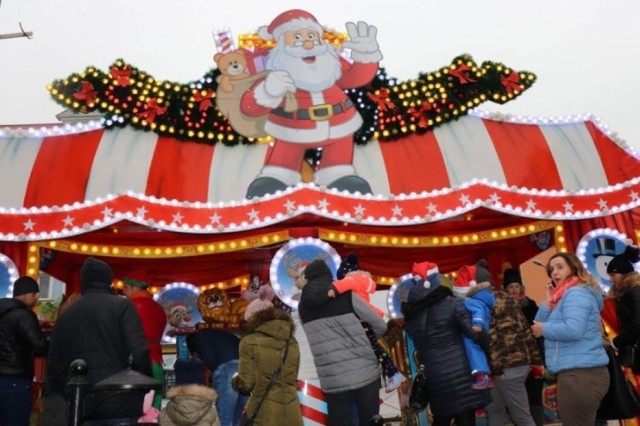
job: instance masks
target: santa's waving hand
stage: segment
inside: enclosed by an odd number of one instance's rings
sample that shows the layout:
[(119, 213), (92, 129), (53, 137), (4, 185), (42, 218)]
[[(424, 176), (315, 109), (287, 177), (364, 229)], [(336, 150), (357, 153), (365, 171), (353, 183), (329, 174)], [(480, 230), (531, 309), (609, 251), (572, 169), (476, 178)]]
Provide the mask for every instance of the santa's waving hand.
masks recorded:
[(344, 42), (342, 46), (352, 50), (351, 57), (356, 62), (366, 63), (379, 62), (382, 58), (382, 53), (380, 52), (377, 40), (377, 28), (362, 21), (360, 21), (356, 24), (352, 22), (347, 22), (346, 27), (350, 40)]

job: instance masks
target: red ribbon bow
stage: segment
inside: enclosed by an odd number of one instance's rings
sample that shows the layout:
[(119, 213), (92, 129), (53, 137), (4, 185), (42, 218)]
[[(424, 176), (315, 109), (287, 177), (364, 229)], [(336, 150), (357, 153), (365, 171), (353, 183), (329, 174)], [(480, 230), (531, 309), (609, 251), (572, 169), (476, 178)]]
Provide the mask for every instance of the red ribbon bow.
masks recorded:
[(126, 87), (130, 85), (129, 78), (131, 74), (131, 68), (128, 64), (123, 70), (121, 70), (114, 66), (110, 69), (111, 76), (116, 80), (116, 84), (122, 87)]
[(470, 69), (467, 65), (463, 63), (463, 64), (460, 65), (455, 69), (449, 71), (449, 74), (459, 79), (459, 83), (463, 84), (472, 83), (470, 82), (475, 82), (477, 81), (466, 74), (464, 73), (471, 70)]
[(194, 100), (200, 103), (199, 110), (201, 111), (205, 111), (212, 106), (212, 101), (210, 100), (214, 97), (214, 93), (211, 89), (207, 89), (203, 95), (198, 89), (194, 94)]
[(418, 126), (424, 128), (428, 126), (428, 121), (426, 117), (427, 112), (433, 109), (432, 104), (427, 101), (423, 101), (420, 108), (413, 108), (409, 109), (409, 113), (411, 114), (414, 119), (418, 120)]
[(74, 99), (83, 100), (88, 104), (93, 104), (97, 97), (97, 92), (94, 87), (90, 82), (86, 81), (81, 81), (81, 90), (77, 93), (73, 94)]
[(390, 94), (388, 88), (381, 88), (379, 91), (379, 95), (374, 94), (369, 92), (368, 96), (371, 100), (377, 103), (379, 109), (382, 113), (388, 109), (395, 109), (395, 105), (390, 99)]
[(501, 83), (505, 88), (508, 94), (513, 94), (513, 92), (517, 90), (521, 90), (519, 83), (519, 76), (517, 72), (514, 71), (508, 76), (501, 75)]
[(167, 106), (162, 107), (158, 105), (157, 99), (153, 98), (148, 101), (145, 105), (145, 110), (137, 114), (138, 117), (142, 119), (147, 121), (149, 124), (153, 123), (156, 117), (165, 114), (166, 110), (167, 110)]

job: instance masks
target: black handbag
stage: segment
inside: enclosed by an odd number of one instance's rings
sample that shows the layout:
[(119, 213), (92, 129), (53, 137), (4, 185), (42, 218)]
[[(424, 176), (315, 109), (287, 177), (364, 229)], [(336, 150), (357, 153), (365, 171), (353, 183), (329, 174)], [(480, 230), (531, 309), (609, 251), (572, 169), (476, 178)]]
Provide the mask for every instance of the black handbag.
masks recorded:
[(640, 374), (640, 348), (638, 348), (638, 342), (636, 344), (620, 349), (618, 354), (618, 358), (619, 362), (622, 366), (630, 368), (634, 374)]
[(630, 419), (635, 417), (640, 414), (640, 404), (638, 395), (633, 385), (627, 380), (613, 348), (607, 345), (605, 349), (609, 358), (608, 368), (610, 379), (610, 383), (609, 388), (602, 401), (597, 414), (597, 419), (607, 420)]
[(426, 385), (426, 379), (424, 375), (424, 365), (421, 365), (419, 370), (414, 378), (412, 383), (411, 392), (409, 400), (409, 406), (414, 409), (418, 411), (423, 411), (428, 404), (429, 400), (428, 393)]

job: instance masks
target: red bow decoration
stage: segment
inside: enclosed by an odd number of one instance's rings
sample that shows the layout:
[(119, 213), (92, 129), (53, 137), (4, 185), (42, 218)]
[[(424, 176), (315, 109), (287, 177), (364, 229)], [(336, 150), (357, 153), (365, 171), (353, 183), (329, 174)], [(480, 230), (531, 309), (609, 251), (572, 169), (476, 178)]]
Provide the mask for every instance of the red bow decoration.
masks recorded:
[(395, 105), (390, 99), (390, 91), (386, 88), (381, 88), (379, 91), (379, 95), (374, 94), (369, 92), (368, 96), (371, 100), (377, 103), (379, 109), (382, 113), (388, 109), (395, 109)]
[(73, 96), (76, 99), (80, 100), (84, 100), (88, 105), (94, 103), (97, 97), (97, 92), (94, 87), (90, 82), (86, 81), (81, 81), (81, 89), (78, 93), (74, 93)]
[(501, 75), (501, 83), (505, 88), (508, 94), (513, 94), (513, 92), (517, 90), (521, 90), (519, 83), (519, 76), (517, 72), (514, 71), (508, 76)]
[(212, 103), (211, 99), (214, 97), (214, 93), (211, 89), (207, 89), (203, 95), (199, 90), (196, 90), (194, 94), (194, 100), (200, 103), (199, 110), (201, 111), (205, 111), (209, 108), (212, 107)]
[(433, 109), (432, 105), (427, 101), (423, 101), (420, 108), (410, 108), (408, 112), (410, 113), (413, 118), (418, 120), (418, 126), (424, 128), (428, 127), (428, 121), (426, 117), (427, 112)]
[(111, 76), (116, 80), (117, 85), (122, 86), (120, 87), (125, 87), (129, 86), (130, 82), (129, 83), (129, 78), (131, 74), (131, 68), (128, 64), (123, 70), (121, 70), (114, 66), (110, 69)]
[(162, 107), (158, 105), (157, 99), (153, 98), (148, 101), (145, 105), (145, 110), (137, 114), (138, 117), (142, 119), (147, 121), (149, 124), (153, 123), (156, 117), (165, 114), (166, 110), (167, 110), (167, 106)]
[(477, 81), (466, 74), (464, 73), (471, 70), (470, 69), (467, 65), (463, 63), (463, 64), (460, 65), (455, 69), (449, 71), (449, 74), (459, 79), (459, 83), (463, 84), (472, 83), (470, 82), (475, 82)]

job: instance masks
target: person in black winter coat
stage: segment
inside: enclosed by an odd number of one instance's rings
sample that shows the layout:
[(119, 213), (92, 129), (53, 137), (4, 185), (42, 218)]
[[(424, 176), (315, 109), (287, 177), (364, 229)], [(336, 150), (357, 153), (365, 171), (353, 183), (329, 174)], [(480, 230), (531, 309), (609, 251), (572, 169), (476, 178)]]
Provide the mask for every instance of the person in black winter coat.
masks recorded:
[[(64, 395), (70, 363), (78, 358), (86, 361), (88, 368), (87, 378), (90, 386), (128, 368), (130, 355), (132, 359), (131, 368), (152, 378), (152, 370), (149, 352), (141, 321), (132, 303), (128, 300), (114, 294), (111, 289), (112, 279), (112, 269), (103, 261), (89, 257), (83, 264), (80, 277), (82, 296), (59, 317), (55, 325), (52, 337), (44, 388), (45, 397), (53, 394)], [(122, 424), (135, 423), (142, 414), (144, 391), (97, 391), (88, 393), (85, 402), (85, 425), (97, 424), (105, 420), (122, 419)]]
[(491, 400), (488, 391), (472, 389), (473, 380), (462, 339), (463, 334), (476, 341), (486, 348), (488, 337), (485, 333), (477, 333), (473, 331), (469, 313), (460, 300), (456, 299), (448, 287), (426, 283), (426, 289), (422, 281), (418, 281), (415, 286), (409, 290), (407, 302), (401, 305), (405, 320), (405, 329), (414, 342), (419, 363), (424, 365), (430, 408), (434, 416), (433, 426), (448, 426), (454, 418), (458, 426), (475, 426), (475, 410), (488, 404)]
[(13, 287), (13, 298), (6, 298), (0, 299), (0, 426), (28, 425), (32, 404), (32, 398), (31, 387), (34, 375), (34, 356), (45, 355), (47, 348), (47, 338), (43, 335), (38, 319), (32, 310), (39, 298), (39, 287), (36, 281), (30, 277), (21, 277), (16, 280)]

